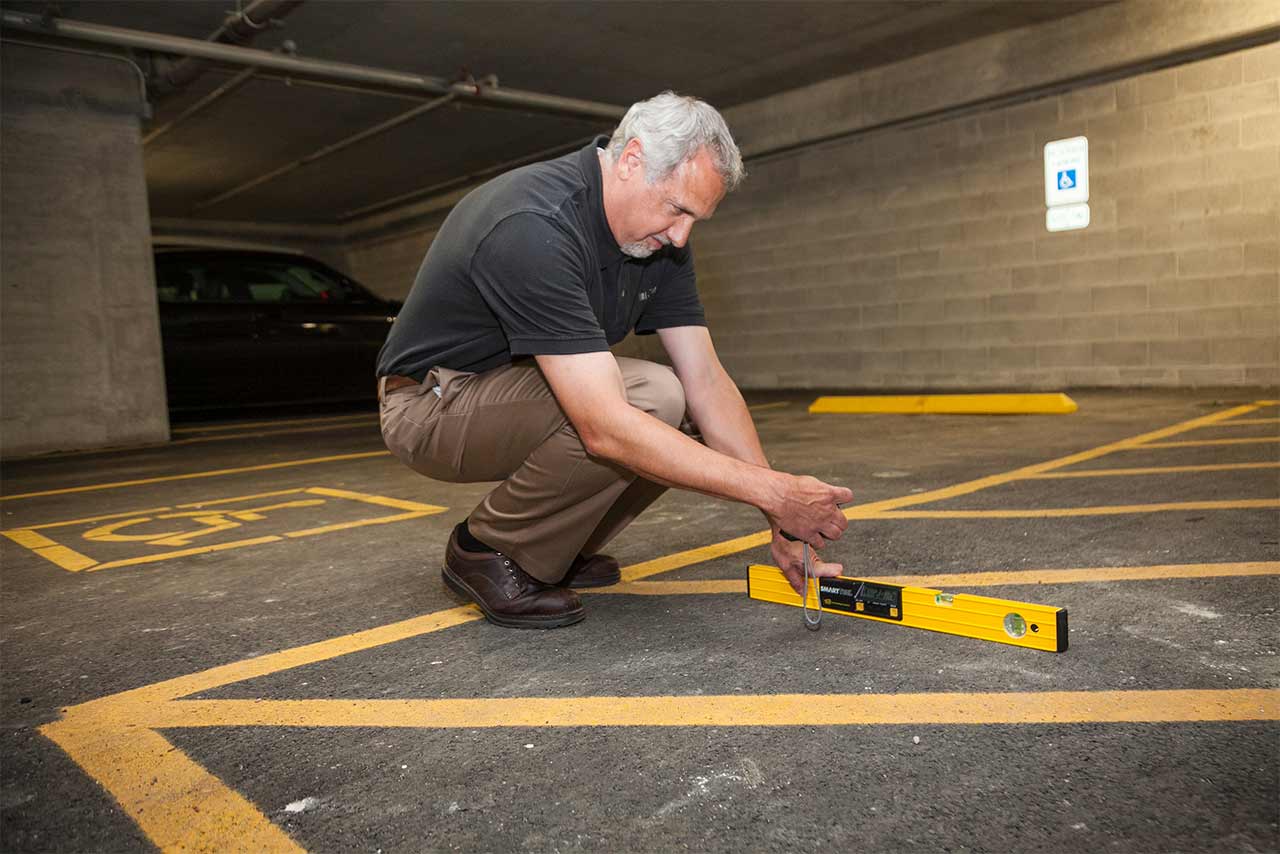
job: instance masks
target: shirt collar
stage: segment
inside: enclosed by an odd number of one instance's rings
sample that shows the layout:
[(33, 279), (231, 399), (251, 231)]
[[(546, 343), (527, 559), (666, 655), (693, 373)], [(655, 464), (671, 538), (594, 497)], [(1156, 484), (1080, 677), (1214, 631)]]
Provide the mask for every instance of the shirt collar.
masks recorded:
[(602, 135), (596, 137), (579, 152), (579, 164), (588, 188), (589, 218), (592, 224), (602, 266), (607, 266), (619, 259), (625, 258), (609, 227), (604, 208), (602, 169), (598, 151), (607, 147), (608, 137)]

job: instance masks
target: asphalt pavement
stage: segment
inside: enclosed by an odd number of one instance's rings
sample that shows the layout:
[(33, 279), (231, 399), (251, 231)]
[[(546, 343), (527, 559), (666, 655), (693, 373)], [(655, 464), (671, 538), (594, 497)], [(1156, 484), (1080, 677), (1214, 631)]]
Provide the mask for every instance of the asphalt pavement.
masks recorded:
[(848, 534), (823, 552), (851, 575), (1067, 608), (1070, 649), (1055, 654), (828, 613), (819, 632), (805, 630), (799, 609), (748, 598), (746, 567), (770, 562), (758, 511), (689, 493), (669, 492), (610, 547), (625, 569), (622, 585), (586, 594), (587, 620), (556, 631), (517, 631), (491, 626), (439, 582), (444, 539), (492, 485), (436, 483), (409, 471), (384, 452), (373, 411), (281, 415), (181, 424), (167, 446), (6, 462), (0, 499), (0, 700), (4, 758), (0, 766), (0, 850), (19, 852), (190, 850), (449, 851), (1275, 852), (1280, 849), (1280, 661), (1280, 407), (1275, 390), (1078, 392), (1076, 414), (1052, 416), (808, 415), (812, 393), (748, 396), (773, 466), (847, 485), (855, 492)]

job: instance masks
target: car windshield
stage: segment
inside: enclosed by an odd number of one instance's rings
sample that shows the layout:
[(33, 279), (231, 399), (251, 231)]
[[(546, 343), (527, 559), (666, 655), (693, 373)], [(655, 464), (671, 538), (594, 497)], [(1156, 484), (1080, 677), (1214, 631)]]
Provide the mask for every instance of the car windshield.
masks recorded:
[(157, 285), (160, 302), (253, 302), (258, 303), (313, 302), (348, 303), (373, 301), (371, 295), (357, 284), (334, 271), (302, 259), (221, 258), (217, 257), (193, 256), (157, 258)]

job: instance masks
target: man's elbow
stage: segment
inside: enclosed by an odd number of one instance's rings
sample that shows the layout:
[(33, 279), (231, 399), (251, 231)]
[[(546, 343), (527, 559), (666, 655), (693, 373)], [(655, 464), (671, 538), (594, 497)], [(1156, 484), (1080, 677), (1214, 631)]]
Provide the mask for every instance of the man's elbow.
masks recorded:
[(617, 431), (609, 429), (609, 425), (598, 418), (589, 418), (573, 424), (587, 453), (592, 456), (617, 461), (621, 453), (620, 444), (617, 439)]

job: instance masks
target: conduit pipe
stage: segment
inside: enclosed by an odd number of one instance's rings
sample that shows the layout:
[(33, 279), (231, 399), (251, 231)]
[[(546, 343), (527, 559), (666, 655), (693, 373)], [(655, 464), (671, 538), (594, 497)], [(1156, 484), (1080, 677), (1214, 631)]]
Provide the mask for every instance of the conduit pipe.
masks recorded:
[(202, 210), (239, 195), (253, 188), (377, 135), (385, 132), (454, 101), (457, 96), (450, 94), (422, 104), (387, 120), (322, 148), (310, 154), (251, 179), (221, 193), (198, 203), (194, 206), (194, 210)]
[(462, 101), (563, 115), (617, 121), (624, 113), (624, 108), (610, 104), (514, 89), (502, 89), (475, 82), (452, 82), (442, 78), (339, 62), (292, 57), (261, 50), (65, 19), (50, 18), (5, 9), (0, 18), (0, 24), (17, 30), (84, 41), (205, 59), (220, 63), (279, 71), (292, 77), (353, 84), (362, 89), (422, 95), (453, 95)]
[[(303, 4), (304, 0), (253, 0), (248, 7), (238, 12), (229, 14), (223, 24), (207, 38), (206, 42), (245, 46), (261, 32), (271, 26), (273, 21), (282, 19)], [(210, 66), (207, 60), (188, 57), (174, 63), (156, 77), (153, 83), (153, 93), (161, 97), (177, 92), (199, 77)]]

